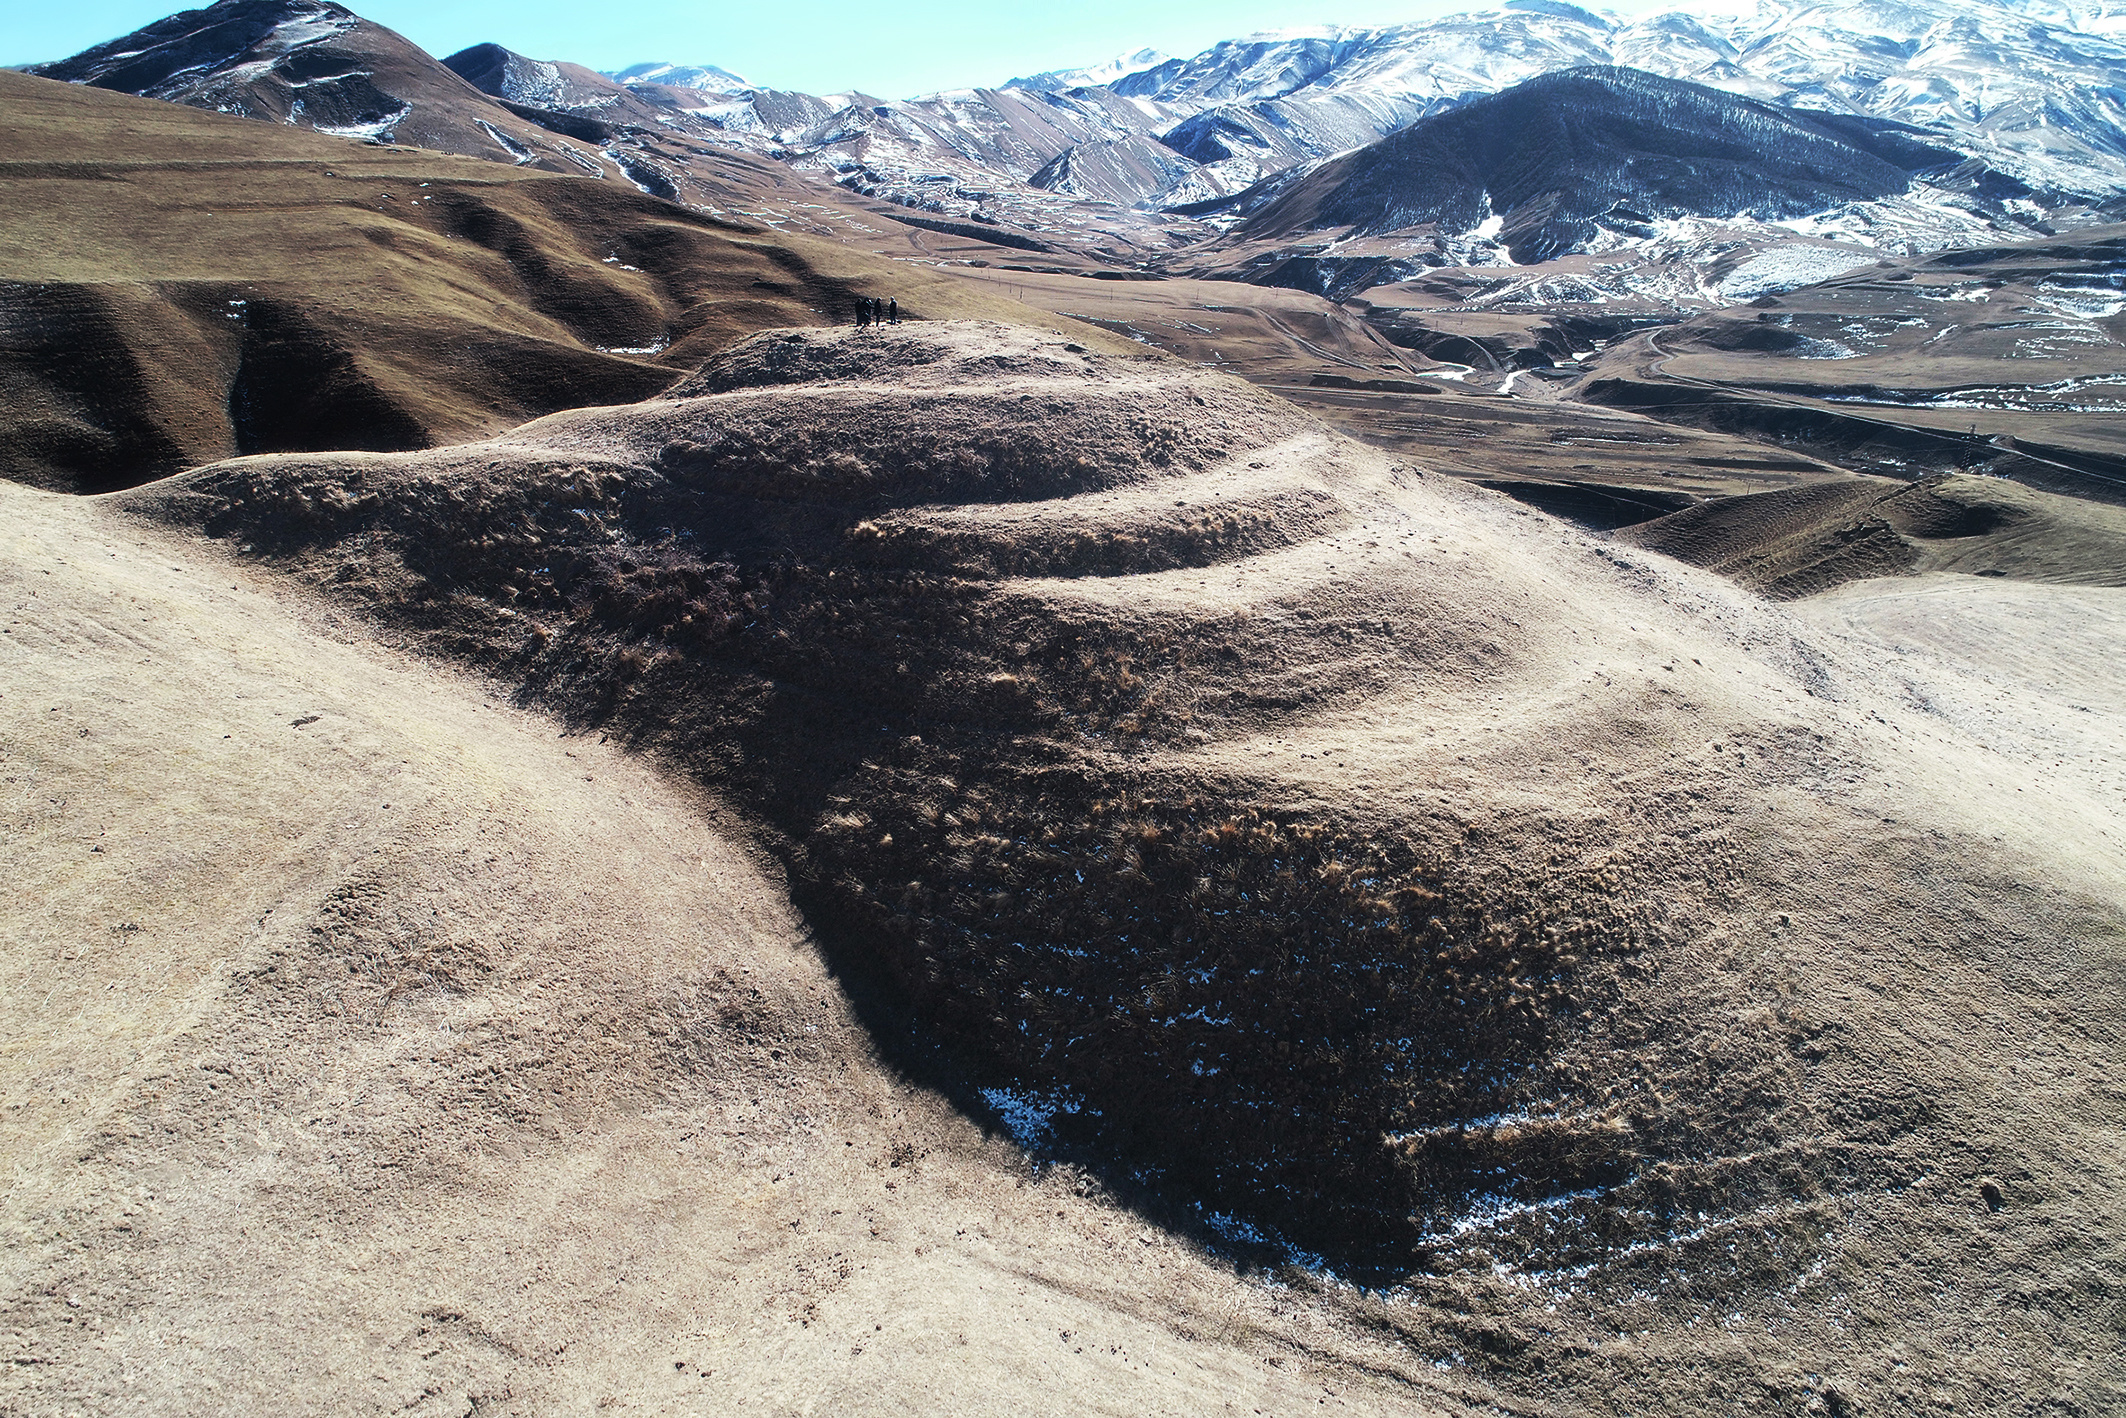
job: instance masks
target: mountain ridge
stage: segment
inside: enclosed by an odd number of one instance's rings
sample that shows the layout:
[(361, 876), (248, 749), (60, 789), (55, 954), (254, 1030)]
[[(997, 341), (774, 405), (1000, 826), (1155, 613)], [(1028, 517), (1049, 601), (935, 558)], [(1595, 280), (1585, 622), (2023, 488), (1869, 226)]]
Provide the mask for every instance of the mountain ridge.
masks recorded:
[[(1761, 0), (1703, 13), (1672, 10), (1622, 18), (1548, 0), (1512, 0), (1502, 7), (1377, 28), (1322, 27), (1225, 39), (1192, 56), (1132, 55), (1104, 66), (1010, 81), (1066, 100), (1082, 117), (1027, 129), (1016, 107), (976, 88), (870, 103), (809, 131), (785, 123), (774, 132), (777, 152), (805, 170), (886, 199), (961, 218), (1056, 227), (1058, 196), (1200, 217), (1256, 183), (1315, 164), (1545, 74), (1594, 65), (1634, 68), (1796, 111), (1908, 124), (1974, 162), (1981, 181), (2014, 189), (1968, 210), (1979, 226), (2003, 231), (2081, 205), (2126, 201), (2126, 19), (2116, 7), (1974, 0), (1945, 14), (1884, 0), (1827, 5)], [(1966, 215), (1899, 210), (1880, 221), (1897, 251), (1965, 240)], [(743, 94), (732, 94), (736, 130), (766, 129)], [(1960, 208), (1960, 187), (1930, 188), (1927, 201)], [(1143, 160), (1146, 143), (1159, 143), (1186, 161)], [(1865, 218), (1846, 224), (1844, 238), (1867, 242)], [(1139, 157), (1117, 162), (1116, 144), (1134, 146)]]
[(1912, 172), (1955, 165), (1963, 155), (1916, 142), (1907, 127), (1845, 116), (1801, 113), (1629, 69), (1593, 65), (1546, 75), (1430, 118), (1307, 173), (1245, 218), (1235, 235), (1258, 240), (1325, 228), (1372, 236), (1432, 224), (1458, 236), (1494, 220), (1514, 262), (1528, 265), (1584, 248), (1605, 229), (1651, 235), (1654, 220), (1690, 215), (1719, 218), (1750, 212), (1771, 220), (1906, 192)]
[[(224, 0), (41, 70), (183, 101), (305, 121), (328, 106), (327, 130), (602, 174), (693, 205), (716, 205), (691, 181), (689, 153), (731, 148), (783, 163), (804, 176), (939, 220), (1015, 231), (1005, 246), (1071, 247), (1124, 265), (1151, 266), (1213, 234), (1194, 222), (1233, 225), (1250, 214), (1226, 200), (1544, 75), (1589, 66), (1632, 68), (1804, 115), (1799, 123), (1902, 123), (1968, 163), (1902, 200), (1858, 198), (1822, 236), (1896, 254), (2021, 230), (2126, 200), (2126, 17), (2109, 7), (1973, 0), (1945, 16), (1887, 0), (1825, 6), (1766, 0), (1701, 15), (1670, 11), (1625, 19), (1540, 0), (1405, 25), (1267, 34), (1222, 41), (1190, 57), (1139, 51), (1102, 64), (893, 101), (855, 92), (813, 95), (760, 87), (728, 69), (656, 62), (601, 74), (483, 44), (456, 56), (489, 92), (484, 108), (456, 87), (442, 103), (435, 74), (384, 84), (359, 52), (316, 69), (333, 51), (316, 29), (355, 32), (352, 14), (318, 0)], [(279, 36), (227, 45), (201, 63), (150, 65), (134, 51), (168, 51), (184, 24), (277, 13)], [(451, 120), (449, 133), (422, 130), (430, 110)]]

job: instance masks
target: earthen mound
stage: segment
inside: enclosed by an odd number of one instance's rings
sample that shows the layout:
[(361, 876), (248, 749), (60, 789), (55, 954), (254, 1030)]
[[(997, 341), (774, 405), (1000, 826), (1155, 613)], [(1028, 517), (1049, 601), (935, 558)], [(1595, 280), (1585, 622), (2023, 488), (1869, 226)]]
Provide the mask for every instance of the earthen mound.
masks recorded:
[[(1358, 447), (1245, 386), (1165, 361), (1079, 353), (1059, 336), (957, 324), (761, 336), (660, 400), (547, 417), (495, 442), (421, 453), (240, 458), (136, 495), (126, 505), (206, 530), (319, 585), (412, 643), (500, 674), (532, 701), (660, 755), (745, 803), (779, 847), (802, 905), (886, 1039), (1039, 1156), (1078, 1160), (1144, 1208), (1244, 1256), (1400, 1285), (1382, 1330), (1451, 1344), (1499, 1385), (1632, 1409), (1780, 1382), (1795, 1344), (1864, 1408), (1897, 1384), (1846, 1312), (1888, 1313), (1906, 1342), (1948, 1346), (1977, 1326), (2032, 1360), (2054, 1342), (2042, 1278), (2069, 1263), (2116, 1275), (2121, 1254), (2107, 1229), (1987, 1230), (1981, 1182), (2031, 1208), (2073, 1208), (2111, 1109), (2086, 1088), (2004, 1111), (1987, 1080), (2034, 1036), (2082, 1052), (2120, 1031), (2114, 992), (2065, 1030), (2045, 998), (2096, 958), (2115, 985), (2125, 892), (2108, 839), (2116, 725), (2038, 692), (2004, 725), (1993, 685), (1924, 657), (1886, 659), (1856, 619), (1802, 618), (1716, 579)], [(1979, 1007), (2016, 1021), (1995, 1034), (1964, 1027)]]

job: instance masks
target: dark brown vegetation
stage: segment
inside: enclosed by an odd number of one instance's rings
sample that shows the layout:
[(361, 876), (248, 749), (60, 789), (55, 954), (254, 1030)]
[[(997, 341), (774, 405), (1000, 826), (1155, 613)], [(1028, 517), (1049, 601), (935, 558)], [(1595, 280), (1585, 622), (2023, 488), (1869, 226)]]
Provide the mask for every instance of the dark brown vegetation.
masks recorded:
[[(474, 449), (436, 465), (235, 463), (161, 499), (211, 533), (322, 571), (440, 648), (505, 665), (545, 702), (664, 751), (759, 805), (794, 855), (804, 901), (978, 1081), (1053, 1102), (1053, 1147), (1116, 1161), (1163, 1192), (1237, 1215), (1372, 1275), (1406, 1271), (1426, 1216), (1498, 1185), (1488, 1164), (1508, 1164), (1530, 1195), (1621, 1180), (1624, 1125), (1606, 1120), (1474, 1139), (1458, 1123), (1508, 1108), (1555, 1018), (1582, 1012), (1649, 937), (1607, 853), (1550, 861), (1540, 874), (1469, 862), (1424, 834), (1380, 837), (1308, 811), (1261, 809), (1240, 780), (1169, 785), (1160, 772), (1085, 759), (1083, 746), (1171, 741), (1195, 724), (1259, 716), (1270, 641), (1239, 623), (1194, 644), (1179, 626), (1072, 610), (997, 585), (1015, 569), (1100, 577), (1208, 566), (1319, 534), (1320, 526), (1254, 511), (1276, 538), (1231, 536), (1250, 508), (1156, 517), (1085, 540), (1056, 518), (991, 528), (983, 555), (937, 530), (920, 505), (1052, 504), (1189, 476), (1306, 427), (1273, 403), (1227, 382), (1182, 383), (992, 326), (939, 338), (756, 339), (649, 406), (538, 424), (516, 435), (562, 453), (560, 463)], [(1316, 499), (1348, 522), (1349, 504), (1320, 489)]]

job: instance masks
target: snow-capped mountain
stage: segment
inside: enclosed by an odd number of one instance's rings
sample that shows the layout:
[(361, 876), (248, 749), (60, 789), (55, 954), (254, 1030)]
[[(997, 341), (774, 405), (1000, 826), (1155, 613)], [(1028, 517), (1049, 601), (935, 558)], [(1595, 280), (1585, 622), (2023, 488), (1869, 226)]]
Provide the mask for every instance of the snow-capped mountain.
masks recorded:
[(1171, 192), (1201, 171), (1201, 167), (1159, 141), (1141, 135), (1075, 145), (1044, 165), (1027, 179), (1029, 186), (1074, 197), (1128, 206), (1147, 190)]
[[(1507, 0), (1503, 7), (1399, 26), (1286, 31), (1224, 41), (1194, 56), (1169, 58), (1145, 50), (1087, 69), (1054, 71), (1014, 80), (1002, 90), (970, 89), (887, 103), (853, 94), (825, 123), (799, 124), (802, 113), (782, 98), (780, 122), (762, 112), (762, 100), (734, 91), (717, 117), (741, 141), (770, 140), (801, 165), (894, 198), (973, 211), (996, 184), (1040, 182), (1050, 192), (1172, 209), (1238, 191), (1261, 178), (1366, 145), (1419, 120), (1551, 72), (1590, 66), (1624, 66), (1780, 105), (1911, 123), (2035, 190), (2102, 197), (2126, 194), (2126, 6), (2039, 0), (1963, 0), (1926, 8), (1893, 0), (1716, 0), (1711, 6), (1626, 18), (1550, 0)], [(640, 66), (614, 74), (625, 84), (665, 83), (674, 66)], [(1149, 151), (1149, 139), (1185, 161)]]
[(955, 90), (892, 103), (858, 93), (817, 98), (758, 89), (714, 95), (659, 88), (637, 80), (628, 88), (713, 127), (730, 143), (780, 158), (802, 172), (825, 178), (863, 194), (956, 219), (1007, 221), (1047, 229), (1089, 199), (1125, 208), (1102, 219), (1111, 226), (1141, 226), (1125, 209), (1192, 182), (1182, 200), (1200, 200), (1235, 193), (1261, 177), (1261, 167), (1252, 164), (1221, 178), (1155, 138), (1179, 116), (1174, 110), (1097, 86), (1054, 91), (1029, 87)]
[(492, 43), (473, 46), (445, 58), (442, 64), (483, 92), (511, 102), (553, 111), (603, 115), (621, 112), (642, 112), (646, 107), (625, 88), (581, 66), (560, 62), (534, 60)]
[(477, 83), (447, 67), (400, 35), (328, 0), (221, 0), (201, 9), (184, 11), (63, 61), (31, 67), (39, 75), (377, 143), (401, 143), (552, 171), (616, 180), (668, 197), (679, 190), (669, 165), (636, 142), (614, 143), (619, 127), (654, 119), (654, 112), (629, 92), (576, 65), (537, 63), (491, 45), (458, 56)]
[(1628, 69), (1753, 101), (1815, 133), (1834, 123), (1907, 126), (1911, 141), (1955, 156), (1925, 163), (1908, 186), (1820, 184), (1821, 211), (1783, 193), (1777, 223), (1620, 190), (1609, 200), (1669, 222), (1755, 220), (1758, 238), (1907, 252), (2126, 211), (2126, 3), (2116, 0), (1960, 0), (1926, 9), (1897, 0), (1711, 0), (1701, 8), (1625, 18), (1552, 0), (1509, 0), (1500, 8), (1407, 25), (1255, 34), (1176, 59), (1141, 50), (1104, 64), (902, 100), (771, 91), (714, 65), (640, 64), (607, 75), (482, 44), (452, 57), (449, 69), (329, 0), (219, 0), (38, 72), (343, 133), (613, 175), (683, 200), (690, 180), (677, 147), (703, 144), (748, 150), (802, 173), (957, 224), (979, 223), (1009, 246), (1061, 242), (1136, 263), (1205, 239), (1198, 217), (1262, 242), (1271, 206), (1283, 241), (1378, 235), (1382, 214), (1360, 212), (1348, 184), (1312, 182), (1314, 168), (1387, 139), (1463, 110), (1480, 116), (1428, 131), (1459, 136), (1431, 150), (1425, 194), (1394, 181), (1440, 239), (1411, 261), (1507, 260), (1512, 253), (1609, 250), (1643, 222), (1603, 225), (1583, 182), (1541, 235), (1497, 241), (1458, 225), (1473, 181), (1498, 201), (1501, 185), (1473, 177), (1494, 136), (1483, 131), (1482, 101), (1549, 74), (1592, 68)]
[(1732, 218), (1746, 213), (1768, 223), (1907, 193), (1914, 173), (1956, 167), (1962, 155), (1919, 141), (1918, 130), (1880, 120), (1786, 108), (1631, 69), (1594, 66), (1547, 74), (1416, 123), (1388, 138), (1316, 168), (1284, 188), (1237, 228), (1243, 239), (1277, 239), (1328, 227), (1364, 237), (1423, 228), (1457, 234), (1489, 229), (1516, 263), (1529, 264), (1597, 246), (1605, 238), (1652, 239), (1657, 222), (1687, 217)]
[(332, 133), (387, 140), (404, 128), (410, 141), (460, 151), (466, 124), (434, 103), (416, 104), (406, 92), (411, 71), (432, 60), (402, 38), (327, 0), (225, 0), (210, 7), (178, 13), (136, 32), (60, 62), (34, 66), (30, 73), (241, 115), (299, 124)]
[(654, 62), (637, 64), (621, 70), (608, 72), (603, 76), (621, 84), (650, 84), (720, 93), (743, 92), (757, 87), (742, 76), (717, 66), (692, 66)]
[(1052, 92), (1063, 92), (1074, 88), (1111, 85), (1117, 81), (1168, 62), (1171, 56), (1153, 48), (1144, 48), (1129, 54), (1119, 56), (1104, 63), (1075, 69), (1052, 71), (1011, 79), (1002, 87), (1030, 89)]
[(1792, 107), (1862, 115), (1929, 127), (1960, 149), (2034, 186), (2090, 194), (2126, 190), (2126, 6), (2058, 4), (2053, 0), (1960, 0), (1922, 7), (1889, 0), (1761, 0), (1625, 19), (1549, 0), (1508, 0), (1502, 9), (1378, 29), (1330, 30), (1231, 41), (1120, 80), (1116, 91), (1194, 113), (1167, 138), (1195, 156), (1252, 149), (1268, 171), (1290, 163), (1291, 139), (1258, 128), (1264, 104), (1287, 113), (1371, 104), (1423, 116), (1558, 70), (1593, 65), (1625, 66)]
[[(667, 110), (579, 65), (531, 59), (495, 45), (473, 46), (442, 63), (396, 33), (327, 0), (220, 0), (212, 6), (175, 15), (63, 61), (33, 67), (34, 74), (377, 143), (399, 143), (615, 183), (711, 212), (738, 210), (819, 233), (832, 232), (835, 223), (818, 214), (817, 188), (780, 164), (726, 153), (720, 130)], [(778, 195), (793, 188), (794, 203)], [(814, 119), (831, 110), (819, 103)]]

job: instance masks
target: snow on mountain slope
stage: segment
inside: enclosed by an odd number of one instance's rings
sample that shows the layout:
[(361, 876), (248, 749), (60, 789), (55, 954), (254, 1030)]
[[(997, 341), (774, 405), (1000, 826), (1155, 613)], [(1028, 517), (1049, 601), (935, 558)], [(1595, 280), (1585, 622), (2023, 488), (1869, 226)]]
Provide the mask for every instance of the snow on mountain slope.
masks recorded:
[(2126, 193), (2126, 7), (1960, 0), (1952, 7), (1907, 5), (1888, 0), (1819, 4), (1801, 0), (1747, 0), (1738, 7), (1670, 11), (1626, 20), (1544, 0), (1509, 0), (1505, 7), (1417, 24), (1235, 40), (1120, 80), (1116, 90), (1195, 113), (1174, 135), (1191, 139), (1219, 121), (1250, 126), (1233, 108), (1272, 103), (1291, 108), (1332, 107), (1359, 98), (1418, 110), (1403, 121), (1558, 70), (1598, 63), (1632, 67), (1786, 105), (1889, 119), (1933, 128), (1952, 144), (2028, 184), (2088, 195)]
[(630, 91), (599, 74), (575, 64), (530, 59), (491, 42), (467, 48), (443, 60), (444, 65), (482, 91), (511, 102), (553, 111), (631, 118), (649, 111)]
[(1029, 185), (1048, 191), (1086, 199), (1130, 205), (1147, 190), (1162, 191), (1189, 179), (1205, 169), (1153, 139), (1141, 136), (1075, 145), (1053, 159), (1028, 178)]
[[(1022, 184), (1075, 147), (1153, 137), (1208, 172), (1157, 162), (1116, 164), (1109, 148), (1064, 161), (1062, 169), (1107, 172), (1085, 186), (1104, 200), (1168, 208), (1215, 199), (1253, 180), (1370, 144), (1419, 120), (1552, 72), (1597, 64), (1629, 67), (1780, 105), (1924, 126), (1986, 169), (1972, 178), (2033, 188), (2042, 209), (2068, 198), (2111, 199), (2126, 191), (2126, 6), (2042, 0), (1960, 0), (1952, 9), (1879, 0), (1738, 0), (1629, 18), (1550, 0), (1508, 0), (1504, 7), (1379, 28), (1313, 28), (1229, 39), (1187, 58), (1142, 51), (1089, 69), (1055, 71), (1014, 80), (1000, 93), (1055, 103), (1049, 114), (976, 88), (886, 104), (860, 98), (810, 135), (779, 127), (775, 137), (811, 168), (896, 200), (980, 209), (986, 184)], [(638, 66), (617, 74), (628, 83), (659, 82), (674, 66)], [(774, 127), (738, 116), (726, 121), (734, 132)]]
[(691, 66), (653, 62), (636, 64), (620, 70), (607, 72), (604, 76), (624, 85), (642, 83), (723, 93), (749, 90), (756, 87), (747, 79), (731, 71), (715, 66)]
[(582, 147), (525, 121), (451, 72), (406, 39), (327, 0), (223, 0), (206, 8), (183, 12), (66, 60), (30, 69), (41, 76), (351, 137), (411, 145), (560, 171), (602, 174), (594, 147)]
[[(857, 92), (821, 96), (756, 88), (728, 69), (654, 62), (605, 76), (483, 45), (454, 58), (470, 87), (403, 40), (326, 0), (220, 0), (39, 72), (330, 131), (608, 176), (689, 201), (685, 168), (646, 150), (652, 141), (746, 149), (861, 194), (947, 219), (1019, 228), (1007, 244), (1069, 240), (1132, 262), (1205, 236), (1190, 221), (1239, 196), (1238, 218), (1284, 189), (1249, 189), (1282, 173), (1295, 180), (1320, 163), (1544, 74), (1596, 65), (1632, 68), (1790, 109), (1911, 125), (1969, 161), (1931, 171), (1912, 193), (1836, 200), (1822, 212), (1779, 214), (1797, 237), (1902, 253), (2126, 211), (2126, 6), (2065, 0), (1963, 0), (1947, 11), (1888, 0), (1715, 0), (1707, 7), (1623, 19), (1552, 0), (1508, 0), (1502, 8), (1383, 28), (1303, 30), (1230, 39), (1186, 59), (1140, 51), (1100, 65), (892, 102)], [(1456, 261), (1482, 254), (1457, 250), (1391, 256)], [(603, 150), (617, 141), (634, 149), (626, 162)]]
[(1162, 141), (1184, 155), (1207, 164), (1243, 159), (1256, 163), (1264, 172), (1274, 172), (1367, 144), (1404, 127), (1440, 107), (1368, 94), (1335, 94), (1262, 100), (1246, 104), (1222, 105), (1196, 114), (1162, 135)]
[[(1179, 210), (1256, 230), (1258, 238), (1190, 257), (1190, 268), (1332, 294), (1372, 280), (1403, 280), (1430, 267), (1491, 264), (1570, 251), (1630, 256), (1576, 276), (1589, 300), (1724, 301), (1786, 284), (1815, 262), (1907, 255), (2117, 219), (2126, 190), (2126, 12), (2114, 7), (1969, 0), (1948, 11), (1877, 0), (1822, 4), (1759, 0), (1624, 19), (1543, 0), (1511, 0), (1505, 9), (1374, 31), (1329, 31), (1235, 42), (1124, 81), (1138, 95), (1172, 105), (1219, 97), (1161, 136), (1199, 161), (1245, 153), (1269, 178), (1234, 198), (1209, 197)], [(1419, 122), (1487, 102), (1486, 96), (1589, 61), (1687, 81), (1858, 133), (1904, 125), (1912, 142), (1964, 156), (1964, 162), (1903, 162), (1911, 183), (1873, 193), (1820, 191), (1817, 211), (1783, 188), (1772, 202), (1671, 200), (1652, 189), (1623, 205), (1653, 221), (1610, 220), (1600, 211), (1549, 214), (1541, 238), (1494, 229), (1512, 223), (1507, 210), (1469, 207), (1470, 181), (1488, 135), (1463, 131), (1421, 172), (1385, 179), (1395, 163), (1349, 157), (1386, 184), (1373, 200), (1321, 212), (1323, 154), (1371, 140), (1321, 143), (1284, 113), (1349, 113), (1356, 98), (1424, 106)], [(1730, 290), (1726, 274), (1755, 254), (1800, 246), (1810, 251)], [(1555, 153), (1579, 154), (1590, 134), (1568, 125), (1555, 133)], [(1552, 173), (1558, 192), (1587, 185), (1569, 161)], [(1281, 236), (1265, 243), (1255, 214), (1277, 207)], [(1415, 222), (1421, 239), (1384, 242), (1369, 235)], [(1391, 153), (1401, 134), (1375, 146)]]
[(659, 62), (637, 64), (600, 75), (668, 114), (707, 125), (713, 138), (730, 146), (783, 157), (789, 144), (807, 131), (827, 121), (858, 97), (850, 94), (824, 96), (760, 87), (733, 71), (715, 66), (690, 66)]
[[(326, 0), (221, 0), (208, 8), (184, 12), (67, 60), (33, 69), (40, 76), (348, 138), (431, 149), (525, 168), (595, 179), (680, 203), (713, 216), (735, 216), (780, 230), (834, 237), (855, 217), (851, 207), (778, 162), (729, 150), (768, 142), (736, 143), (723, 130), (655, 98), (698, 91), (652, 86), (625, 89), (578, 65), (529, 59), (497, 45), (478, 45), (451, 57), (463, 75), (399, 35)], [(832, 111), (819, 99), (791, 126), (801, 129)], [(502, 242), (504, 234), (485, 226), (473, 240)], [(397, 193), (377, 197), (388, 204), (409, 200)]]
[[(1205, 179), (1197, 162), (1161, 146), (1153, 135), (1174, 122), (1174, 111), (1096, 87), (1057, 92), (1024, 88), (956, 90), (890, 104), (859, 98), (812, 129), (787, 137), (782, 155), (797, 168), (871, 197), (960, 221), (1017, 226), (1025, 236), (1011, 239), (1043, 241), (1096, 227), (1119, 259), (1135, 260), (1175, 244), (1178, 218), (1131, 211), (1178, 184), (1193, 182), (1205, 198), (1240, 190), (1260, 169)], [(1193, 240), (1210, 233), (1183, 222)]]
[(1539, 78), (1432, 118), (1310, 172), (1241, 224), (1242, 238), (1276, 238), (1330, 227), (1368, 236), (1426, 226), (1457, 235), (1492, 227), (1517, 263), (1531, 263), (1590, 248), (1607, 233), (1650, 239), (1660, 219), (1750, 214), (1769, 222), (1907, 193), (1912, 172), (1956, 163), (1959, 155), (1920, 143), (1904, 130), (1842, 115), (1799, 112), (1620, 67), (1591, 66)]
[(1075, 69), (1045, 72), (1009, 80), (1003, 87), (1058, 92), (1084, 87), (1111, 85), (1116, 81), (1167, 62), (1172, 57), (1154, 48), (1143, 48), (1133, 53), (1119, 56), (1104, 63)]

